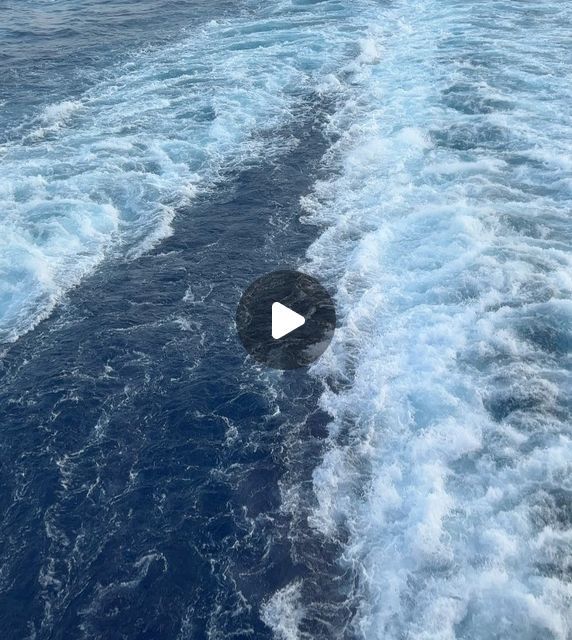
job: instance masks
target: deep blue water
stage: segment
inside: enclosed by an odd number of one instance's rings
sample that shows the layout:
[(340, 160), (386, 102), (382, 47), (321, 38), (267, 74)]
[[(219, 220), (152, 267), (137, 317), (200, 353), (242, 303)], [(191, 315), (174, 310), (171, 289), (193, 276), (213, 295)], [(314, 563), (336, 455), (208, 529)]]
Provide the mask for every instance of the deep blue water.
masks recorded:
[[(24, 0), (0, 3), (0, 633), (7, 640), (87, 639), (466, 640), (571, 640), (572, 474), (572, 221), (572, 16), (568, 2), (440, 0), (143, 1)], [(310, 371), (272, 372), (250, 362), (237, 339), (233, 318), (241, 293), (257, 276), (283, 267), (299, 267), (318, 277), (335, 296), (340, 323), (331, 347)]]
[[(278, 483), (287, 471), (310, 478), (311, 464), (300, 457), (317, 452), (324, 434), (324, 416), (314, 408), (318, 387), (302, 372), (268, 376), (245, 363), (232, 321), (241, 291), (257, 275), (293, 261), (307, 245), (308, 232), (296, 223), (297, 196), (307, 188), (309, 177), (299, 171), (301, 155), (306, 164), (324, 144), (318, 131), (301, 113), (300, 146), (272, 169), (257, 166), (232, 176), (232, 187), (222, 187), (178, 215), (173, 236), (137, 260), (108, 262), (70, 294), (64, 305), (7, 351), (2, 363), (3, 493), (6, 516), (3, 523), (4, 585), (11, 585), (2, 599), (2, 629), (10, 637), (26, 637), (34, 628), (41, 637), (167, 638), (184, 637), (271, 637), (260, 620), (259, 608), (264, 599), (295, 577), (313, 572), (289, 556), (298, 543), (288, 539), (291, 524), (280, 512)], [(271, 227), (277, 208), (290, 213), (279, 233)], [(15, 529), (30, 532), (14, 539)]]
[[(30, 288), (15, 289), (25, 296), (39, 290), (28, 307), (49, 305), (50, 316), (7, 348), (2, 358), (2, 594), (0, 598), (0, 633), (8, 638), (141, 638), (272, 637), (271, 628), (261, 621), (262, 603), (292, 580), (311, 575), (316, 602), (323, 601), (331, 613), (307, 626), (318, 634), (342, 615), (332, 607), (346, 597), (327, 583), (338, 571), (327, 542), (318, 551), (316, 538), (281, 511), (280, 483), (287, 475), (307, 484), (325, 434), (326, 416), (316, 405), (321, 386), (303, 372), (265, 373), (246, 361), (234, 328), (234, 313), (242, 290), (261, 273), (299, 262), (316, 232), (300, 222), (300, 201), (319, 174), (318, 163), (328, 144), (322, 125), (333, 104), (310, 89), (294, 105), (288, 127), (279, 121), (266, 135), (285, 140), (269, 157), (243, 156), (217, 168), (192, 204), (174, 204), (168, 238), (133, 255), (131, 237), (117, 243), (128, 248), (110, 251), (54, 309), (43, 289), (45, 280), (32, 271)], [(67, 119), (66, 105), (92, 91), (105, 108), (116, 109), (114, 98), (101, 98), (102, 87), (116, 82), (108, 66), (123, 66), (118, 73), (138, 75), (139, 59), (153, 61), (158, 82), (185, 74), (174, 57), (184, 46), (180, 29), (232, 14), (233, 6), (187, 2), (145, 6), (117, 3), (29, 3), (23, 8), (12, 6), (6, 32), (4, 138), (27, 163), (47, 137), (45, 174), (61, 165), (64, 181), (82, 180), (76, 164), (68, 170), (57, 146), (61, 118)], [(52, 224), (60, 215), (50, 204), (67, 199), (52, 190), (34, 218), (48, 227), (33, 234), (50, 262), (52, 237), (72, 263), (88, 256), (61, 240)], [(190, 122), (207, 145), (216, 134), (203, 133), (201, 121), (211, 127), (214, 107), (206, 104), (197, 115), (191, 103), (175, 115)], [(135, 173), (145, 179), (167, 173), (149, 153)], [(38, 110), (48, 122), (57, 128), (35, 136)], [(162, 222), (141, 216), (146, 238)], [(305, 566), (302, 557), (313, 547), (320, 566)], [(115, 131), (108, 143), (98, 128), (97, 150), (117, 143)], [(141, 124), (141, 147), (151, 147), (146, 123)], [(135, 174), (128, 170), (119, 178), (127, 189)], [(70, 218), (81, 239), (83, 232), (73, 210)], [(15, 302), (8, 289), (8, 309), (27, 302)], [(140, 99), (131, 95), (135, 79), (122, 103)], [(15, 284), (23, 278), (20, 266), (13, 274)], [(199, 171), (208, 161), (199, 157), (194, 164)], [(94, 161), (96, 173), (109, 156)], [(221, 131), (223, 148), (232, 134)], [(192, 60), (203, 74), (202, 60)], [(91, 204), (99, 198), (84, 192)]]

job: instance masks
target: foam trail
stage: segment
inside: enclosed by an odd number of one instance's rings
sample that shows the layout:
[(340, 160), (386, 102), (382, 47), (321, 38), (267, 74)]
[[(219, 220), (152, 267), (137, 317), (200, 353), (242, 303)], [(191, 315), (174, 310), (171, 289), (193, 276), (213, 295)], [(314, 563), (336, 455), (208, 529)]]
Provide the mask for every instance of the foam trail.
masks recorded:
[(280, 3), (264, 8), (253, 2), (243, 17), (211, 22), (195, 29), (174, 45), (136, 55), (75, 101), (68, 100), (45, 107), (32, 122), (24, 122), (6, 136), (7, 142), (0, 146), (0, 200), (2, 204), (2, 232), (0, 242), (0, 341), (13, 341), (50, 312), (66, 292), (109, 255), (136, 257), (169, 233), (175, 209), (191, 200), (199, 188), (208, 188), (230, 168), (238, 168), (262, 153), (270, 154), (290, 145), (287, 136), (264, 134), (283, 127), (296, 116), (296, 110), (316, 85), (316, 79), (336, 68), (351, 38), (351, 27), (344, 22), (350, 11), (343, 3)]
[(393, 3), (379, 11), (357, 61), (336, 78), (346, 100), (330, 123), (332, 134), (340, 136), (325, 161), (339, 175), (318, 185), (305, 202), (309, 219), (324, 230), (309, 252), (309, 268), (335, 287), (342, 324), (329, 351), (313, 371), (336, 382), (323, 396), (323, 407), (332, 414), (328, 451), (313, 476), (317, 505), (311, 518), (313, 526), (329, 538), (345, 540), (342, 561), (356, 575), (354, 634), (370, 640), (539, 639), (569, 640), (572, 634), (570, 568), (572, 525), (570, 510), (572, 453), (570, 348), (572, 344), (572, 125), (569, 118), (572, 88), (572, 64), (567, 54), (572, 16), (569, 5), (550, 2), (534, 7), (527, 2), (440, 3), (430, 1)]

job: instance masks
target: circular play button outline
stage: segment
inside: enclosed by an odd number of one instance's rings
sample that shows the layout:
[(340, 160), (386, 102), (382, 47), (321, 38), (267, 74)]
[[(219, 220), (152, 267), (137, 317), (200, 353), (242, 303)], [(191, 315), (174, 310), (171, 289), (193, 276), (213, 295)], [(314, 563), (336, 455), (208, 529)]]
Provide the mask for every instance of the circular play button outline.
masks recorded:
[(336, 325), (336, 316), (334, 302), (325, 288), (313, 277), (298, 271), (284, 269), (269, 273), (255, 280), (243, 293), (236, 312), (236, 324), (239, 337), (247, 352), (258, 362), (275, 369), (286, 370), (309, 366), (323, 354), (330, 344)]

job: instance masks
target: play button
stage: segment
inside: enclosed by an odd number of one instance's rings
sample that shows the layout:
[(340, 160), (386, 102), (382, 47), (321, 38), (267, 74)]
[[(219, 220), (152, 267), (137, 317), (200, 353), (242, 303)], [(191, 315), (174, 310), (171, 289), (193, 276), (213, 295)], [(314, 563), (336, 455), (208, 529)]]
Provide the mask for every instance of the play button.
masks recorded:
[(290, 333), (305, 324), (305, 318), (301, 315), (293, 311), (279, 302), (274, 302), (272, 305), (272, 337), (275, 339), (279, 339)]
[(329, 345), (335, 328), (336, 320), (334, 304), (329, 294), (317, 280), (301, 272), (284, 270), (270, 273), (260, 278), (250, 285), (241, 298), (236, 315), (236, 323), (240, 339), (249, 354), (257, 361), (276, 369), (292, 369), (307, 366), (319, 358)]

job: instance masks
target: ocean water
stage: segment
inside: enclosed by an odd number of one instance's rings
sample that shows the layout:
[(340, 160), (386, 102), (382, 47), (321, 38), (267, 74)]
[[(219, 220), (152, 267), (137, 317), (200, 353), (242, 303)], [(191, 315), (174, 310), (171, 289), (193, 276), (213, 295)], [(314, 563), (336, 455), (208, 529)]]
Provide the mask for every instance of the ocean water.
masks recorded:
[[(264, 2), (22, 0), (0, 3), (0, 529), (0, 635), (10, 639), (165, 639), (570, 640), (572, 636), (572, 221), (572, 6), (567, 2), (511, 0), (279, 0)], [(239, 345), (232, 318), (241, 292), (254, 278), (277, 267), (299, 267), (318, 277), (335, 295), (340, 324), (331, 347), (309, 371), (271, 372), (252, 364)]]

